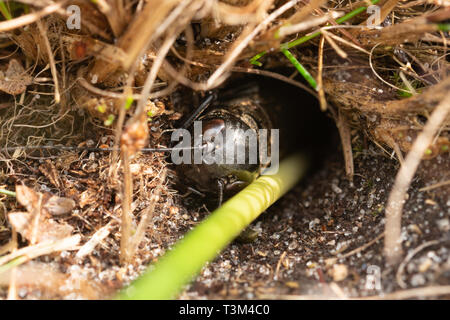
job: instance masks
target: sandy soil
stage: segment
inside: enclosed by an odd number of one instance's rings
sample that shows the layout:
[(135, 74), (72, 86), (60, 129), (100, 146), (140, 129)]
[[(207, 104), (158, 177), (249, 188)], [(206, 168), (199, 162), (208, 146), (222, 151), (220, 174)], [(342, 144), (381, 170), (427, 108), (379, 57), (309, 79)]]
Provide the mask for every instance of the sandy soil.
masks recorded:
[[(384, 223), (384, 206), (399, 166), (397, 161), (390, 158), (375, 146), (370, 146), (366, 154), (359, 154), (355, 160), (355, 177), (352, 183), (346, 178), (341, 157), (338, 151), (328, 159), (322, 169), (309, 176), (298, 186), (252, 224), (259, 234), (257, 240), (249, 244), (234, 243), (213, 262), (204, 269), (201, 275), (182, 297), (195, 299), (210, 298), (235, 298), (242, 299), (279, 298), (314, 297), (356, 297), (380, 295), (401, 289), (450, 284), (450, 224), (450, 212), (449, 187), (442, 187), (426, 192), (419, 189), (425, 186), (423, 178), (416, 178), (409, 191), (403, 215), (402, 226), (405, 252), (409, 255), (416, 251), (414, 255), (403, 262), (400, 270), (386, 266), (382, 255)], [(449, 173), (448, 155), (438, 157), (432, 162), (425, 162), (421, 168), (433, 166), (439, 170), (426, 170), (434, 173), (434, 177), (427, 176), (427, 185), (436, 182)], [(380, 275), (379, 285), (371, 279), (371, 275)]]

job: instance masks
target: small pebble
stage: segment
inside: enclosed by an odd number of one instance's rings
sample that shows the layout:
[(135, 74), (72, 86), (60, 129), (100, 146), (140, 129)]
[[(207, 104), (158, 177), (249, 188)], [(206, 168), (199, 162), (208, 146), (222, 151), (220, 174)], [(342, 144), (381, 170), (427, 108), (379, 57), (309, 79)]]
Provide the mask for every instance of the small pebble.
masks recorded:
[(337, 282), (344, 280), (348, 275), (348, 269), (346, 265), (342, 264), (335, 264), (332, 269), (330, 269), (329, 273), (333, 278), (334, 281)]

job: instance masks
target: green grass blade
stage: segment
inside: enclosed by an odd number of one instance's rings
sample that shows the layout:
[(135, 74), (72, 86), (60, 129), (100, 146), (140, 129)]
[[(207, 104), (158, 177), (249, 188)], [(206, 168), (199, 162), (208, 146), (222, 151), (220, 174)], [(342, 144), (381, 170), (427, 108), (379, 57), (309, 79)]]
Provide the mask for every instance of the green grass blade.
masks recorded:
[(307, 70), (295, 57), (290, 51), (286, 49), (282, 49), (282, 51), (289, 60), (295, 67), (299, 72), (311, 86), (312, 87), (316, 90), (317, 90), (317, 82)]
[(257, 60), (261, 57), (267, 53), (267, 51), (264, 51), (256, 55), (250, 59), (250, 63), (258, 66), (262, 66), (262, 63), (258, 61)]
[(450, 31), (450, 23), (440, 23), (442, 24), (437, 24), (437, 27), (439, 31), (443, 31), (446, 32)]
[(28, 258), (23, 256), (20, 256), (3, 265), (0, 266), (0, 275), (5, 272), (9, 271), (11, 269), (20, 265), (24, 263), (28, 260)]
[(260, 177), (214, 212), (191, 231), (154, 265), (150, 267), (149, 271), (122, 292), (118, 298), (123, 299), (172, 299), (176, 297), (185, 285), (189, 283), (201, 270), (205, 263), (214, 259), (218, 253), (228, 245), (236, 236), (265, 210), (297, 183), (306, 171), (307, 161), (302, 155), (296, 154), (282, 161), (278, 173), (274, 175), (265, 175)]
[(4, 194), (9, 196), (16, 197), (16, 193), (15, 192), (4, 189), (0, 189), (0, 194)]
[(4, 2), (5, 1), (0, 1), (0, 11), (5, 18), (5, 19), (10, 20), (12, 19), (12, 16), (8, 8)]
[[(304, 43), (320, 35), (322, 33), (319, 31), (302, 37), (292, 41), (281, 44), (280, 49), (289, 49)], [(367, 10), (367, 6), (362, 6), (337, 19), (336, 20), (337, 24), (341, 24), (345, 22)], [(257, 60), (266, 54), (269, 51), (264, 51), (254, 56), (250, 59), (250, 63), (259, 66), (263, 65)], [(376, 4), (381, 0), (371, 0), (371, 4)]]

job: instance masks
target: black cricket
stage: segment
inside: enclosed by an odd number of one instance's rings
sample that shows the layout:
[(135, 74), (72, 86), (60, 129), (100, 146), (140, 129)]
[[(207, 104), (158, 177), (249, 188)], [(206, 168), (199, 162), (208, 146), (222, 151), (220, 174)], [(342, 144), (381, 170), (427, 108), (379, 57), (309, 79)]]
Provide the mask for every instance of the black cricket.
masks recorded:
[[(270, 129), (277, 128), (272, 114), (274, 110), (269, 110), (260, 95), (260, 88), (256, 82), (251, 82), (230, 87), (206, 98), (195, 113), (196, 117), (192, 117), (182, 126), (192, 131), (192, 121), (201, 121), (203, 134), (207, 131), (222, 135), (224, 139), (222, 147), (225, 154), (230, 147), (235, 148), (233, 152), (235, 160), (232, 164), (221, 163), (181, 164), (175, 168), (185, 184), (190, 185), (192, 189), (217, 198), (219, 207), (223, 200), (237, 193), (258, 177), (268, 164), (263, 162), (258, 154), (256, 164), (250, 164), (249, 158), (250, 140), (241, 133), (249, 129), (258, 134), (259, 129), (268, 129), (268, 141), (272, 140)], [(245, 163), (238, 165), (236, 151), (241, 146), (245, 151)], [(270, 142), (268, 148), (268, 156), (270, 159)], [(220, 146), (214, 144), (213, 149)], [(202, 115), (201, 111), (205, 111)]]
[[(183, 127), (192, 129), (192, 124), (194, 120), (202, 121), (203, 133), (210, 128), (222, 134), (226, 142), (227, 136), (223, 134), (226, 130), (251, 129), (279, 129), (279, 156), (280, 160), (289, 153), (299, 150), (309, 155), (312, 160), (311, 172), (320, 167), (323, 159), (328, 155), (332, 145), (339, 143), (335, 126), (329, 114), (325, 114), (321, 111), (316, 97), (305, 91), (293, 86), (277, 80), (255, 76), (244, 76), (230, 81), (211, 95), (204, 98), (202, 103), (184, 123)], [(201, 164), (179, 165), (175, 168), (179, 177), (179, 187), (181, 191), (189, 189), (203, 196), (203, 202), (209, 203), (211, 207), (220, 206), (223, 201), (237, 193), (258, 177), (268, 164), (264, 163), (249, 164), (246, 160), (246, 164)], [(235, 145), (242, 144), (248, 156), (248, 142), (245, 138), (237, 139), (232, 135)], [(225, 154), (228, 143), (223, 143)]]
[[(226, 139), (230, 137), (223, 133), (227, 131), (254, 129), (257, 133), (259, 129), (268, 129), (270, 139), (270, 129), (279, 129), (279, 154), (280, 160), (288, 153), (296, 149), (306, 150), (313, 158), (313, 166), (320, 167), (321, 160), (328, 152), (328, 148), (336, 136), (333, 122), (320, 111), (316, 98), (310, 94), (290, 85), (271, 79), (250, 76), (242, 79), (231, 81), (222, 88), (210, 93), (182, 125), (183, 128), (192, 130), (193, 121), (202, 121), (203, 132), (210, 129), (222, 133), (225, 141), (223, 145), (227, 147)], [(234, 195), (256, 179), (269, 164), (261, 162), (258, 154), (258, 163), (250, 165), (247, 158), (244, 164), (199, 164), (177, 165), (175, 169), (179, 177), (179, 187), (181, 191), (189, 189), (214, 202), (213, 206), (221, 205), (224, 200)], [(10, 152), (19, 149), (88, 151), (97, 152), (109, 152), (117, 149), (113, 148), (80, 147), (57, 145), (6, 147), (0, 149), (0, 151)], [(246, 156), (248, 156), (249, 142), (245, 137), (233, 136), (235, 146), (240, 145), (244, 147)], [(140, 152), (162, 152), (169, 153), (173, 151), (173, 147), (167, 148), (143, 148)], [(268, 154), (270, 159), (270, 147)]]

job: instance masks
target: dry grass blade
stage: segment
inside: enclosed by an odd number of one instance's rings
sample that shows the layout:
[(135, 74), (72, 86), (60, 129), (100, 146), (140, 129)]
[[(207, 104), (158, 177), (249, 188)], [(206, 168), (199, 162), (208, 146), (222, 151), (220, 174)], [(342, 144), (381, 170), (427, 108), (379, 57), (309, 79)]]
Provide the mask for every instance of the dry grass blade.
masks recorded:
[(121, 263), (128, 263), (130, 259), (130, 245), (132, 230), (132, 212), (131, 207), (133, 192), (133, 185), (132, 176), (130, 170), (130, 158), (131, 154), (128, 152), (128, 148), (125, 144), (122, 148), (122, 157), (124, 180), (123, 184), (122, 199), (121, 231), (120, 252), (120, 257)]
[(54, 4), (50, 4), (44, 7), (42, 10), (21, 16), (17, 18), (10, 20), (0, 22), (0, 32), (4, 32), (13, 30), (33, 23), (44, 17), (60, 10), (61, 10), (68, 1), (64, 1)]
[(421, 298), (436, 297), (450, 294), (450, 286), (431, 286), (429, 287), (417, 288), (413, 289), (396, 291), (388, 294), (372, 296), (362, 297), (346, 297), (334, 295), (269, 295), (267, 294), (259, 295), (258, 298), (263, 299), (267, 299), (300, 300), (342, 300), (340, 299), (349, 300), (399, 300), (417, 298)]
[[(171, 24), (174, 23), (179, 16), (191, 1), (187, 0), (179, 1), (181, 0), (159, 0), (157, 1), (147, 2), (142, 10), (118, 41), (117, 46), (125, 51), (127, 57), (122, 63), (122, 67), (126, 70), (130, 68), (136, 61), (139, 55), (143, 53), (152, 41), (162, 35)], [(104, 82), (107, 76), (121, 66), (99, 61), (97, 61), (89, 73), (97, 78), (98, 83)], [(172, 11), (170, 14), (170, 19), (166, 16)], [(176, 7), (178, 10), (171, 11)]]
[(326, 0), (311, 0), (308, 5), (303, 6), (300, 10), (296, 12), (293, 16), (288, 19), (287, 23), (294, 24), (298, 23), (301, 21), (310, 14), (310, 13), (319, 8), (327, 2)]
[(141, 95), (141, 98), (138, 103), (135, 113), (135, 117), (141, 117), (143, 112), (152, 88), (156, 79), (158, 73), (164, 61), (165, 57), (169, 51), (171, 46), (175, 42), (177, 34), (173, 34), (173, 35), (167, 38), (159, 50), (156, 58), (153, 63), (152, 67), (143, 87)]
[(443, 186), (450, 185), (450, 180), (445, 180), (447, 181), (444, 181), (424, 187), (420, 189), (418, 190), (422, 192), (425, 191), (429, 191)]
[(402, 71), (401, 72), (400, 70), (399, 75), (403, 82), (406, 86), (411, 94), (413, 95), (417, 95), (417, 93), (413, 86), (412, 87), (411, 83), (406, 77)]
[(100, 96), (102, 96), (115, 99), (120, 99), (124, 100), (128, 97), (132, 98), (137, 100), (142, 98), (142, 94), (129, 94), (113, 92), (100, 89), (90, 84), (87, 80), (83, 78), (79, 78), (78, 80), (80, 84), (81, 85), (86, 89)]
[(324, 30), (322, 30), (322, 33), (323, 35), (331, 46), (341, 58), (345, 59), (348, 57), (347, 53), (343, 50), (334, 42), (329, 33)]
[(384, 232), (362, 246), (348, 252), (339, 257), (342, 258), (346, 258), (353, 255), (361, 252), (374, 244), (382, 238), (384, 237)]
[(445, 97), (432, 113), (421, 133), (417, 137), (410, 151), (406, 157), (404, 163), (397, 174), (394, 185), (389, 196), (386, 208), (386, 219), (385, 234), (384, 251), (388, 264), (394, 264), (398, 263), (402, 255), (401, 236), (401, 223), (402, 211), (406, 193), (410, 185), (411, 181), (426, 150), (431, 143), (436, 133), (450, 111), (450, 95), (448, 92)]
[(0, 258), (0, 266), (5, 264), (16, 258), (24, 256), (22, 263), (40, 256), (52, 253), (52, 252), (68, 250), (69, 251), (76, 250), (81, 239), (80, 235), (74, 235), (66, 238), (54, 241), (46, 241), (39, 243), (35, 245), (25, 247), (17, 250), (7, 255)]
[[(182, 19), (179, 18), (195, 7), (196, 2), (198, 6), (199, 1), (187, 0), (162, 0), (147, 3), (138, 17), (135, 22), (121, 39), (118, 45), (124, 45), (129, 58), (124, 63), (124, 68), (127, 69), (131, 67), (139, 56), (147, 49), (152, 40), (156, 39), (171, 27), (173, 27), (180, 22), (176, 20), (184, 20), (184, 15)], [(186, 10), (189, 6), (190, 10)]]
[(96, 246), (102, 242), (110, 233), (111, 231), (112, 223), (108, 223), (107, 225), (103, 227), (96, 231), (89, 241), (84, 244), (78, 251), (76, 254), (76, 259), (81, 259), (88, 255), (94, 250)]
[(404, 270), (406, 266), (409, 262), (417, 253), (426, 248), (435, 245), (439, 244), (441, 241), (437, 240), (432, 240), (434, 241), (429, 241), (422, 244), (410, 252), (408, 254), (399, 266), (396, 275), (396, 280), (398, 285), (403, 289), (404, 289), (408, 286), (405, 282), (402, 277)]
[(10, 281), (8, 290), (7, 299), (8, 300), (17, 300), (17, 268), (13, 268), (11, 271)]
[(108, 1), (104, 0), (97, 0), (96, 4), (99, 9), (107, 18), (115, 37), (119, 37), (122, 33), (126, 26), (128, 22), (129, 18), (123, 4), (121, 0)]
[(382, 295), (383, 296), (372, 296), (361, 298), (361, 300), (397, 300), (417, 298), (436, 297), (450, 294), (450, 286), (431, 286), (429, 287), (417, 288), (405, 290), (402, 290)]
[(424, 15), (420, 15), (419, 17), (405, 21), (401, 23), (382, 28), (378, 30), (367, 31), (363, 34), (361, 34), (360, 39), (364, 46), (369, 46), (377, 42), (383, 43), (385, 45), (396, 45), (400, 43), (407, 43), (405, 42), (413, 43), (421, 38), (425, 33), (432, 33), (439, 30), (437, 24), (430, 23)]
[(317, 18), (313, 18), (297, 24), (293, 25), (288, 25), (281, 27), (277, 33), (277, 35), (281, 38), (288, 35), (307, 30), (320, 25), (327, 22), (330, 19), (334, 19), (338, 18), (344, 14), (340, 12), (331, 12)]
[[(7, 299), (10, 300), (16, 300), (17, 298), (17, 268), (13, 267), (11, 271), (11, 275), (10, 279), (8, 292)], [(17, 233), (15, 229), (13, 227), (12, 234), (12, 239), (11, 241), (14, 245), (12, 252), (16, 251), (17, 249)]]
[(330, 32), (326, 32), (325, 30), (329, 30), (329, 28), (325, 27), (321, 29), (324, 34), (326, 33), (329, 37), (336, 40), (353, 48), (366, 54), (370, 55), (370, 52), (357, 45), (346, 40), (338, 36), (337, 36)]
[(235, 6), (222, 2), (213, 2), (213, 12), (215, 19), (225, 24), (230, 25), (238, 25), (252, 23), (257, 23), (261, 21), (264, 17), (267, 11), (272, 5), (274, 1), (272, 0), (253, 0), (248, 4), (242, 7)]
[(399, 1), (400, 0), (389, 0), (385, 2), (381, 9), (380, 16), (380, 21), (384, 21), (386, 18), (392, 11), (396, 6)]
[(58, 75), (58, 73), (56, 69), (55, 60), (47, 34), (46, 28), (47, 30), (47, 28), (44, 24), (44, 23), (39, 20), (36, 22), (42, 37), (44, 40), (45, 48), (47, 51), (47, 53), (49, 60), (50, 67), (54, 83), (55, 89), (54, 88), (55, 96), (55, 101), (58, 105), (59, 104), (61, 99), (60, 94)]
[(278, 17), (287, 11), (299, 2), (296, 0), (291, 0), (273, 12), (265, 19), (253, 29), (250, 33), (241, 35), (236, 41), (231, 50), (227, 55), (224, 62), (217, 69), (210, 77), (207, 82), (207, 88), (213, 88), (220, 84), (225, 79), (224, 76), (225, 72), (228, 70), (238, 57), (239, 55), (258, 34), (262, 31), (272, 22)]
[(319, 97), (320, 107), (323, 112), (327, 110), (327, 105), (324, 88), (323, 87), (323, 53), (325, 37), (323, 35), (320, 40), (319, 47), (318, 67), (317, 86)]
[(345, 162), (345, 166), (346, 174), (351, 181), (353, 179), (354, 171), (353, 155), (351, 141), (351, 137), (350, 128), (346, 117), (343, 112), (339, 112), (338, 118), (336, 123), (339, 131), (343, 152)]
[(158, 185), (155, 189), (151, 198), (150, 203), (144, 211), (140, 222), (138, 226), (135, 234), (133, 238), (130, 243), (130, 248), (129, 252), (131, 258), (134, 256), (137, 250), (139, 245), (142, 241), (144, 237), (146, 231), (150, 224), (151, 220), (154, 215), (154, 211), (160, 195), (163, 186), (165, 182), (166, 174), (166, 169), (163, 170), (159, 177), (160, 181)]

